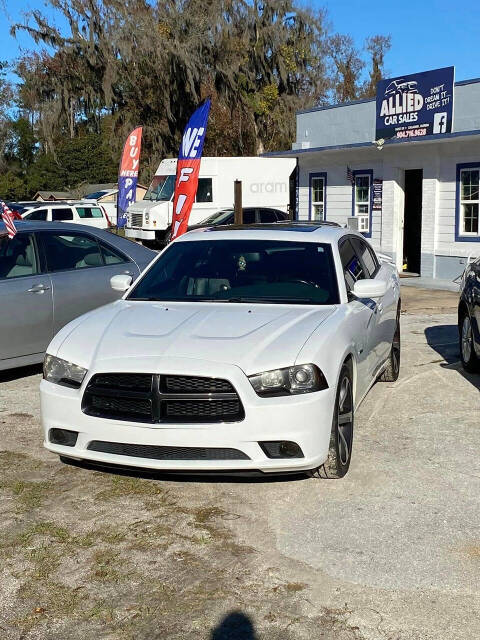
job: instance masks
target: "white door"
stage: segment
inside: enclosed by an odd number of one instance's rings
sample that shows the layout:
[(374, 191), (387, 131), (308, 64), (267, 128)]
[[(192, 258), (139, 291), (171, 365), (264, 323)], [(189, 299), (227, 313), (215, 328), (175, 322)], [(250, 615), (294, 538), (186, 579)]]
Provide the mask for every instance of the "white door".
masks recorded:
[(380, 298), (372, 300), (374, 307), (374, 323), (372, 327), (372, 348), (373, 352), (372, 365), (372, 375), (376, 375), (379, 367), (384, 363), (390, 352), (396, 321), (395, 292), (392, 269), (386, 265), (379, 263), (371, 247), (363, 239), (356, 237), (352, 237), (351, 242), (356, 253), (362, 264), (363, 270), (367, 278), (373, 278), (384, 281), (387, 286), (386, 294)]
[(102, 210), (99, 206), (84, 205), (84, 206), (79, 205), (75, 207), (78, 217), (77, 223), (87, 225), (102, 229), (108, 228), (108, 223)]

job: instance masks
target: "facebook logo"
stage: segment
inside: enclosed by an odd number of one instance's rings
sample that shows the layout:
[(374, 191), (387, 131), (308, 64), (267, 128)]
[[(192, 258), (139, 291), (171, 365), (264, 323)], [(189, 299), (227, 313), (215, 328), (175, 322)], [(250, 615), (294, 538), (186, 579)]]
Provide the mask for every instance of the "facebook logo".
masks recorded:
[(433, 134), (441, 134), (446, 133), (447, 125), (447, 112), (441, 112), (439, 113), (435, 113), (434, 115), (433, 130)]

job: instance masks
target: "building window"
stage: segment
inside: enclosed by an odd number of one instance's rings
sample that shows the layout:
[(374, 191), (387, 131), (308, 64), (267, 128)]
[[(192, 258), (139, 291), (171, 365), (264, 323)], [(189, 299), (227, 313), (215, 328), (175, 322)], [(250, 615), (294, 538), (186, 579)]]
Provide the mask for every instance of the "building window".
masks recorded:
[(460, 172), (460, 235), (479, 236), (479, 218), (480, 200), (479, 189), (480, 167), (474, 168), (462, 169)]
[(317, 220), (321, 221), (326, 219), (326, 188), (327, 182), (326, 177), (326, 173), (315, 173), (310, 175), (310, 220)]
[(366, 233), (370, 233), (371, 201), (371, 175), (369, 174), (354, 173), (354, 215), (360, 218), (359, 223), (359, 231)]

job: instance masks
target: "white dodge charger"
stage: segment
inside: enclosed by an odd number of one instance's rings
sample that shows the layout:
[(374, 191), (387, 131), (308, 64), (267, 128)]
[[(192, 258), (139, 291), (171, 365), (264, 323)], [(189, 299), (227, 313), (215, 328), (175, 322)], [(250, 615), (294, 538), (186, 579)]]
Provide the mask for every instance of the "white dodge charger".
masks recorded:
[(133, 285), (128, 274), (112, 277), (112, 287), (126, 292), (122, 299), (77, 318), (58, 333), (47, 350), (40, 396), (46, 447), (67, 462), (75, 460), (98, 464), (186, 472), (307, 472), (333, 478), (345, 476), (351, 461), (355, 411), (376, 380), (394, 381), (398, 377), (400, 361), (399, 282), (395, 268), (384, 256), (378, 256), (363, 236), (331, 224), (304, 223), (204, 229), (184, 235), (162, 252)]

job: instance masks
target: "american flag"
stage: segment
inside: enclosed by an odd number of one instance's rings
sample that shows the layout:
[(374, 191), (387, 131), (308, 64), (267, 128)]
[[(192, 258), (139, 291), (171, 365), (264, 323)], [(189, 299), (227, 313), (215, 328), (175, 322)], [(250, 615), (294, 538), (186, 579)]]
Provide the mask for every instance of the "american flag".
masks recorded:
[(13, 213), (6, 204), (2, 201), (0, 204), (1, 210), (1, 216), (7, 230), (8, 236), (11, 240), (17, 232), (14, 222)]
[(353, 185), (354, 183), (354, 178), (353, 173), (350, 167), (348, 165), (347, 168), (347, 178), (349, 182)]

